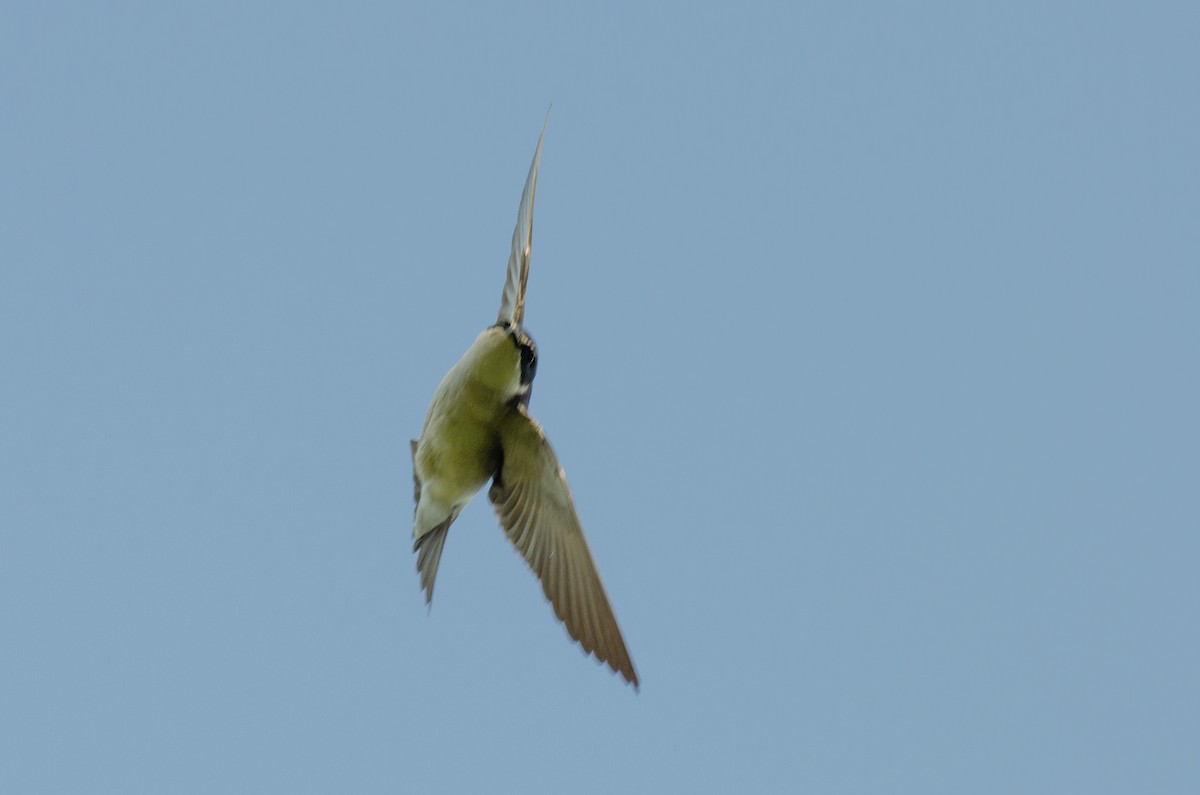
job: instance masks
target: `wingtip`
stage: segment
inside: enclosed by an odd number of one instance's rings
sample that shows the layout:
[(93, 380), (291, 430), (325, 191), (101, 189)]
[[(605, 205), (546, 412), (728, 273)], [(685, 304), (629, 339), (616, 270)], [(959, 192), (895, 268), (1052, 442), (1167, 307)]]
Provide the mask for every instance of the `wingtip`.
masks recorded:
[(590, 651), (572, 637), (572, 641), (578, 644), (587, 656), (594, 658), (598, 664), (608, 668), (612, 674), (621, 678), (625, 684), (631, 686), (636, 693), (640, 693), (640, 680), (631, 660), (626, 656), (624, 660), (615, 660), (600, 656), (595, 650)]

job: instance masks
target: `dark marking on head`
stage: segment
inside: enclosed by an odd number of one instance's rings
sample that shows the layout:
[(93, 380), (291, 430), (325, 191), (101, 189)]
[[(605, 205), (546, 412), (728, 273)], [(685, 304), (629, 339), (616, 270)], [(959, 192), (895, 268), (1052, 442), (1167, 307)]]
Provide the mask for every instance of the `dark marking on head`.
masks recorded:
[(532, 384), (537, 371), (537, 347), (532, 337), (520, 326), (512, 326), (508, 322), (498, 325), (506, 329), (509, 337), (517, 347), (519, 352), (520, 383), (523, 388)]
[(528, 405), (532, 387), (532, 383), (536, 375), (538, 354), (536, 344), (532, 337), (522, 326), (506, 321), (501, 321), (491, 327), (504, 330), (519, 352), (519, 389), (508, 402), (509, 406)]

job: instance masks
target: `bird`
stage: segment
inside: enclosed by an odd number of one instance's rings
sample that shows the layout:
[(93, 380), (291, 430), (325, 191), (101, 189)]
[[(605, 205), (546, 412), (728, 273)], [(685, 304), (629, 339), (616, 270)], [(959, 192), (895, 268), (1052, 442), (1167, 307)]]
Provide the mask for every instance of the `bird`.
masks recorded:
[(547, 113), (520, 200), (497, 322), (483, 330), (456, 364), (444, 376), (433, 395), (419, 438), (411, 441), (414, 488), (413, 552), (426, 604), (431, 604), (437, 572), (449, 529), (473, 496), (491, 479), (488, 497), (504, 531), (540, 582), (546, 598), (573, 640), (638, 691), (640, 683), (588, 546), (564, 472), (540, 424), (530, 414), (528, 408), (538, 360), (536, 343), (524, 326), (525, 294), (529, 275), (535, 193)]

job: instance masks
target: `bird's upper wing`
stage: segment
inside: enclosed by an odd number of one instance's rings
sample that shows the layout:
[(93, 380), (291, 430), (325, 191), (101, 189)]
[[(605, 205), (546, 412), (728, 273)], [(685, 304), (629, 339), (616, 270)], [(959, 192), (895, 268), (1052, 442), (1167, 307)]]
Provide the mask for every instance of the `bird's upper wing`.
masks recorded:
[(563, 473), (541, 428), (519, 404), (500, 424), (503, 464), (488, 493), (506, 533), (540, 580), (545, 594), (571, 637), (637, 688), (639, 681), (594, 564)]
[(541, 148), (545, 129), (545, 120), (521, 197), (516, 225), (512, 240), (512, 245), (502, 297), (502, 301), (497, 322), (520, 326), (523, 320), (525, 293), (529, 272), (532, 237), (534, 203)]

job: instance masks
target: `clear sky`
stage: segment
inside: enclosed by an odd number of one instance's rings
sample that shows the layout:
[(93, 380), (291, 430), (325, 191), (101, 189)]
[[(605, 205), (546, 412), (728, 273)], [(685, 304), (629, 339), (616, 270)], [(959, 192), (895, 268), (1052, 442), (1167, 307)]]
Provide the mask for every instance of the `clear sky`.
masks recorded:
[[(1200, 13), (1194, 3), (193, 4), (8, 2), (0, 6), (0, 792), (447, 792), (1192, 793), (1200, 791), (1200, 419)], [(431, 612), (423, 605), (411, 552), (411, 454), (435, 385), (497, 311), (520, 190), (549, 104), (526, 318), (541, 352), (531, 409), (556, 447), (643, 685), (638, 695), (572, 645), (480, 494), (451, 530)]]

